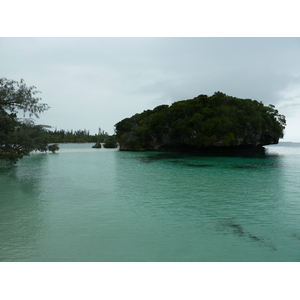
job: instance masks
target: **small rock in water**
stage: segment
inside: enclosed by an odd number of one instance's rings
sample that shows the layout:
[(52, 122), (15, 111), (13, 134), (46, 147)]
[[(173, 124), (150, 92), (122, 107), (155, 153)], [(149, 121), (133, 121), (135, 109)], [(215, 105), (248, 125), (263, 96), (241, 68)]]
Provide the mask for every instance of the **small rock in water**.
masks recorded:
[(93, 146), (91, 147), (93, 148), (101, 148), (102, 147), (100, 142), (98, 142)]

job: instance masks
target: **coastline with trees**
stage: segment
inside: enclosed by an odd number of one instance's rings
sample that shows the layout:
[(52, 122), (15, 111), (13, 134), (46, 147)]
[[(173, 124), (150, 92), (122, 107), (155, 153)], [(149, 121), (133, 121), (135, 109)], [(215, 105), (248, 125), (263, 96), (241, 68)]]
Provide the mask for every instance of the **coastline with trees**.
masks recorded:
[[(52, 126), (35, 124), (33, 117), (38, 119), (40, 114), (51, 108), (45, 103), (41, 103), (41, 98), (36, 95), (40, 93), (35, 86), (27, 86), (22, 78), (20, 82), (4, 78), (0, 78), (0, 159), (7, 160), (11, 165), (16, 164), (18, 160), (34, 151), (47, 152), (49, 151), (53, 153), (59, 150), (58, 143), (103, 143), (108, 142), (107, 147), (109, 148), (117, 145), (111, 143), (116, 141), (115, 136), (111, 136), (99, 127), (98, 134), (90, 135), (89, 130), (51, 130)], [(23, 113), (23, 117), (18, 116), (19, 113)]]
[[(221, 153), (231, 151), (263, 151), (263, 145), (277, 144), (279, 139), (283, 137), (286, 124), (285, 117), (277, 112), (274, 105), (265, 106), (262, 102), (249, 99), (241, 99), (217, 92), (211, 96), (201, 95), (194, 98), (175, 102), (171, 105), (161, 105), (151, 110), (147, 110), (124, 119), (115, 125), (115, 135), (110, 135), (99, 127), (98, 134), (91, 135), (89, 130), (51, 130), (49, 125), (36, 125), (32, 116), (39, 118), (39, 114), (51, 108), (46, 104), (40, 102), (41, 98), (35, 96), (39, 93), (34, 86), (27, 87), (23, 79), (19, 82), (1, 77), (0, 82), (0, 157), (14, 164), (25, 155), (29, 155), (33, 151), (50, 152), (54, 153), (59, 150), (58, 143), (95, 143), (94, 148), (112, 148), (116, 148), (119, 143), (121, 151), (150, 151), (216, 153)], [(16, 115), (23, 111), (23, 119)]]

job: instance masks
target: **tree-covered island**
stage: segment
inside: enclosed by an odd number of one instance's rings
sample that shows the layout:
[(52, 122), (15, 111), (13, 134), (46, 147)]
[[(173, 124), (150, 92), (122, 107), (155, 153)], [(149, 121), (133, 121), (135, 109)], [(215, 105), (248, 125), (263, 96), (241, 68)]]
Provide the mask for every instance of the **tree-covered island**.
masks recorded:
[(158, 106), (152, 110), (147, 110), (124, 119), (115, 125), (117, 139), (120, 145), (120, 151), (156, 151), (201, 152), (254, 151), (262, 151), (264, 145), (276, 144), (283, 135), (286, 124), (285, 117), (279, 114), (273, 105), (266, 106), (261, 102), (249, 99), (241, 99), (224, 94), (220, 92), (216, 92), (212, 96), (200, 95), (192, 99), (175, 102), (171, 105), (162, 105)]

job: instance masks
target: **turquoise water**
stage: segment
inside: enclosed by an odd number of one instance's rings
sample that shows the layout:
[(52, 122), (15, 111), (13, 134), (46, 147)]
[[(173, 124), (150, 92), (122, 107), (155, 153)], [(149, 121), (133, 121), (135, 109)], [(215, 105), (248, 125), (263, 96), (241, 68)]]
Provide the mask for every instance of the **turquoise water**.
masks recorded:
[(21, 160), (17, 167), (9, 168), (0, 165), (0, 261), (187, 261), (211, 262), (234, 261), (300, 261), (300, 144), (285, 144), (267, 147), (267, 154), (262, 156), (205, 157), (174, 153), (122, 152), (112, 149), (92, 149), (90, 144), (62, 144), (57, 154), (35, 153)]

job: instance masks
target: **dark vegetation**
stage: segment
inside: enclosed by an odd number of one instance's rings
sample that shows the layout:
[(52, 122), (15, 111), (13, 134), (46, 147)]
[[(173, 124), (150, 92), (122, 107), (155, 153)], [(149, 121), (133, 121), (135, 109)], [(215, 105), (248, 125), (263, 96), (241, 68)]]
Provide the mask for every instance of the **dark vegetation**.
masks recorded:
[(131, 117), (122, 120), (115, 125), (117, 138), (120, 145), (120, 150), (139, 151), (177, 151), (190, 152), (213, 151), (224, 151), (228, 149), (236, 151), (243, 149), (250, 150), (248, 149), (256, 150), (260, 149), (265, 145), (278, 143), (279, 138), (283, 138), (283, 132), (286, 124), (284, 116), (279, 114), (273, 105), (266, 106), (261, 102), (249, 99), (241, 99), (223, 94), (225, 93), (217, 92), (211, 96), (201, 95), (193, 99), (180, 101), (174, 103), (170, 106), (166, 105), (161, 105), (151, 110), (146, 110)]
[(117, 148), (116, 135), (110, 135), (99, 127), (98, 134), (90, 135), (89, 131), (84, 129), (85, 130), (65, 131), (67, 130), (53, 130), (55, 131), (48, 130), (47, 133), (49, 140), (53, 143), (95, 143), (94, 148), (101, 148), (103, 143), (104, 148)]
[(109, 134), (100, 128), (99, 127), (98, 134), (92, 135), (90, 135), (89, 131), (85, 129), (83, 130), (59, 130), (55, 129), (54, 131), (50, 130), (47, 131), (47, 134), (52, 143), (98, 143), (96, 142), (104, 143), (105, 141), (109, 136)]
[[(36, 125), (32, 117), (38, 118), (39, 114), (49, 109), (48, 105), (44, 103), (40, 103), (41, 98), (40, 98), (35, 95), (39, 93), (34, 86), (27, 87), (23, 80), (19, 82), (13, 80), (9, 80), (5, 78), (0, 78), (0, 158), (7, 159), (11, 164), (15, 163), (25, 155), (29, 155), (31, 151), (38, 150), (44, 152), (48, 151), (48, 139), (46, 133), (48, 126), (42, 125)], [(16, 115), (21, 112), (23, 112), (23, 117), (21, 118)]]
[(52, 151), (50, 152), (54, 153), (59, 150), (59, 148), (58, 144), (53, 144), (48, 146), (48, 151)]
[(90, 135), (89, 131), (85, 129), (83, 130), (74, 130), (76, 131), (70, 130), (59, 130), (55, 129), (54, 131), (50, 130), (47, 131), (48, 138), (51, 143), (95, 143), (94, 148), (102, 148), (101, 144), (103, 143), (104, 148), (116, 148), (117, 146), (116, 139), (116, 135), (110, 135), (99, 127), (98, 134)]

